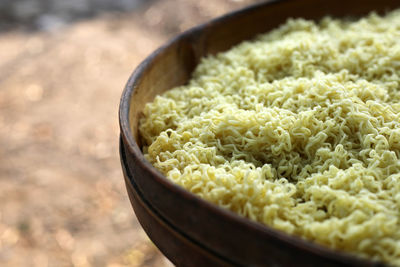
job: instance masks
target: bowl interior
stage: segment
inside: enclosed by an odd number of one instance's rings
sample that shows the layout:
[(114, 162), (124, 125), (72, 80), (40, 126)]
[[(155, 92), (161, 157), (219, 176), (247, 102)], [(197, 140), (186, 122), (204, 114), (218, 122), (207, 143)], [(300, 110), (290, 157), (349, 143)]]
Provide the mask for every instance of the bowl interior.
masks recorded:
[[(373, 11), (380, 13), (399, 7), (400, 2), (391, 0), (376, 0), (354, 1), (343, 0), (331, 1), (309, 0), (281, 0), (255, 5), (244, 10), (232, 13), (190, 30), (172, 40), (149, 56), (135, 71), (128, 81), (121, 100), (120, 111), (120, 121), (122, 142), (126, 149), (127, 165), (127, 172), (132, 173), (143, 196), (163, 217), (177, 228), (199, 242), (204, 242), (209, 247), (217, 243), (222, 247), (224, 242), (220, 242), (206, 231), (201, 229), (193, 229), (194, 226), (202, 225), (196, 217), (196, 213), (189, 210), (194, 207), (198, 209), (197, 214), (210, 212), (216, 218), (215, 223), (224, 222), (224, 227), (219, 226), (219, 230), (232, 229), (239, 225), (242, 229), (249, 230), (248, 238), (243, 233), (243, 243), (256, 248), (262, 246), (265, 240), (279, 240), (288, 246), (335, 261), (336, 256), (339, 261), (349, 263), (353, 266), (361, 266), (374, 265), (373, 262), (360, 261), (350, 256), (335, 252), (286, 235), (269, 228), (223, 212), (176, 186), (167, 180), (145, 160), (141, 148), (141, 143), (138, 126), (145, 104), (153, 100), (155, 96), (161, 94), (167, 90), (186, 83), (190, 78), (192, 72), (202, 57), (224, 51), (236, 44), (272, 29), (285, 22), (288, 17), (299, 17), (316, 20), (324, 16), (329, 15), (336, 17), (354, 16), (358, 17)], [(221, 254), (239, 258), (241, 251), (239, 246), (234, 250), (237, 255), (232, 255), (231, 250), (224, 248), (220, 248)], [(256, 252), (248, 250), (245, 256), (254, 259), (264, 259), (262, 255), (257, 258)], [(177, 203), (182, 200), (187, 202), (172, 208), (168, 203)], [(206, 225), (208, 219), (203, 217), (205, 227), (212, 230), (212, 225)], [(225, 240), (231, 240), (227, 232)], [(182, 210), (186, 210), (187, 215), (182, 215)], [(235, 223), (235, 227), (231, 227), (231, 223)], [(269, 238), (261, 239), (262, 235)]]

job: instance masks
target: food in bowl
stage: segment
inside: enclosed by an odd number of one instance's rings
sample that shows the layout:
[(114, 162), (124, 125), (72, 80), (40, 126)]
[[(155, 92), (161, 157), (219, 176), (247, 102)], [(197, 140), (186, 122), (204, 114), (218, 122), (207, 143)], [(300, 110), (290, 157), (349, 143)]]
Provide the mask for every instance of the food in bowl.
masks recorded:
[(382, 17), (374, 13), (356, 21), (325, 18), (318, 23), (301, 19), (291, 19), (277, 29), (240, 44), (225, 52), (202, 59), (188, 84), (168, 91), (146, 106), (140, 124), (140, 131), (145, 157), (170, 180), (202, 198), (253, 220), (294, 235), (340, 250), (400, 266), (400, 38), (400, 11), (396, 10)]

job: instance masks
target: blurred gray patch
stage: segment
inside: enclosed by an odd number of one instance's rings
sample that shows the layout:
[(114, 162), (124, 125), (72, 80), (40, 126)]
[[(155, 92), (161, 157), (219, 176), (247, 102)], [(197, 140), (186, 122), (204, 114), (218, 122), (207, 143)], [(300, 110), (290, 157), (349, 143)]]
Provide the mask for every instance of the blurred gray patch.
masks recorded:
[(73, 21), (88, 18), (104, 12), (126, 12), (134, 9), (146, 2), (151, 2), (144, 0), (0, 0), (0, 30), (6, 30), (12, 27), (20, 27), (32, 30), (51, 30), (59, 28), (64, 25)]

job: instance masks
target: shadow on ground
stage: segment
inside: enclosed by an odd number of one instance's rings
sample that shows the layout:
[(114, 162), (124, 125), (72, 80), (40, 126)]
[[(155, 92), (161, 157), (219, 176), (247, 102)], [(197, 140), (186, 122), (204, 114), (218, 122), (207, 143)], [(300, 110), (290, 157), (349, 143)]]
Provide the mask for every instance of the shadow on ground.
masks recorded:
[(27, 30), (54, 30), (73, 22), (94, 17), (106, 13), (115, 13), (128, 12), (146, 5), (151, 5), (154, 0), (66, 0), (15, 0), (11, 1), (0, 1), (0, 30), (8, 30), (16, 28)]

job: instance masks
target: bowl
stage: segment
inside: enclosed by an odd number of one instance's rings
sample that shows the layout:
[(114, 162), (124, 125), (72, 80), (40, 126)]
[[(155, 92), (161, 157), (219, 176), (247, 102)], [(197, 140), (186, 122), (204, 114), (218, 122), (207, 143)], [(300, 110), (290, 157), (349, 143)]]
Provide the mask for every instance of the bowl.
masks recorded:
[(266, 32), (285, 22), (288, 17), (299, 17), (315, 20), (327, 15), (338, 17), (358, 17), (373, 11), (380, 13), (399, 7), (400, 1), (380, 0), (349, 1), (345, 0), (328, 1), (312, 0), (284, 0), (282, 1), (270, 1), (252, 6), (226, 15), (194, 28), (178, 36), (154, 52), (138, 66), (127, 83), (121, 99), (119, 114), (120, 126), (120, 156), (129, 198), (139, 221), (150, 238), (166, 257), (178, 266), (386, 266), (382, 263), (360, 258), (350, 254), (338, 251), (304, 240), (242, 217), (203, 200), (168, 180), (145, 159), (141, 149), (141, 141), (138, 129), (138, 125), (145, 104), (152, 101), (154, 97), (176, 86), (184, 84), (190, 79), (191, 74), (201, 57), (226, 50), (244, 40), (250, 39), (260, 33)]

